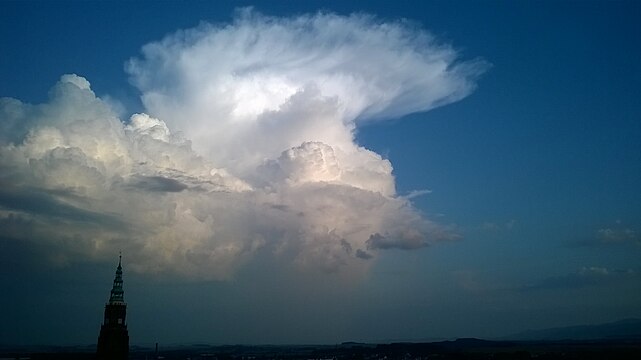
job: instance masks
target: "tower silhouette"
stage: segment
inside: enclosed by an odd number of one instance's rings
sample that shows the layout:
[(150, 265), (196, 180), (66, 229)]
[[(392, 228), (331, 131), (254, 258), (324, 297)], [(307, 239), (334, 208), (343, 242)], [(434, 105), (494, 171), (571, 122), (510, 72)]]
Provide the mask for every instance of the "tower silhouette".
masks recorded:
[(129, 353), (129, 339), (126, 321), (126, 304), (124, 301), (124, 297), (122, 273), (122, 256), (120, 256), (110, 296), (109, 301), (105, 306), (104, 319), (98, 340), (97, 353), (97, 359), (102, 360), (127, 360)]

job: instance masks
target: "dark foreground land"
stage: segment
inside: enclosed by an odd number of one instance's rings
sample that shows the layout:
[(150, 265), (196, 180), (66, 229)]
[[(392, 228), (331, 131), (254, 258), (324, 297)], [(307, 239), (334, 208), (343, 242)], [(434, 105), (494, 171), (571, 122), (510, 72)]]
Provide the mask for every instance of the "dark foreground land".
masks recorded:
[[(463, 360), (508, 359), (579, 359), (583, 360), (602, 359), (625, 359), (636, 360), (641, 359), (641, 339), (584, 341), (548, 341), (544, 342), (526, 341), (488, 341), (476, 339), (459, 339), (454, 341), (419, 343), (364, 344), (358, 343), (345, 343), (337, 345), (281, 346), (220, 346), (198, 345), (161, 349), (156, 353), (154, 349), (138, 348), (131, 349), (130, 360), (154, 359), (229, 360), (251, 360), (274, 359), (290, 360), (307, 359), (423, 359)], [(24, 351), (28, 349), (8, 349), (0, 350), (0, 359), (63, 360), (85, 360), (94, 359), (94, 354), (87, 348), (64, 348)]]

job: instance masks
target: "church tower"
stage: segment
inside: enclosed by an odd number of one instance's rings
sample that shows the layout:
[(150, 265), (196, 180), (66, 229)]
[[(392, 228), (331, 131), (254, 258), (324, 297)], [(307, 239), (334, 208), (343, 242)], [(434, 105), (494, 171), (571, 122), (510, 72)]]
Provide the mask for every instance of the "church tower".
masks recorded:
[(105, 307), (103, 324), (102, 324), (98, 341), (97, 352), (97, 359), (102, 360), (127, 360), (129, 351), (129, 338), (126, 323), (126, 304), (124, 301), (124, 297), (122, 273), (121, 256), (120, 256), (118, 265), (109, 300)]

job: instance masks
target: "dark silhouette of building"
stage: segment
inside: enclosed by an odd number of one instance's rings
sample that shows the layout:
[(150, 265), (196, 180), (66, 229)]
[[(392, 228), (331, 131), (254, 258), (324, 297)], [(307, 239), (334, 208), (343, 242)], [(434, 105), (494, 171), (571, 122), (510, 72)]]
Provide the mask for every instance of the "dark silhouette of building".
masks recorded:
[(126, 321), (126, 304), (124, 301), (124, 297), (122, 273), (121, 257), (120, 255), (118, 265), (109, 300), (105, 307), (103, 323), (101, 327), (97, 348), (97, 359), (102, 360), (124, 360), (128, 359), (129, 353), (129, 339)]

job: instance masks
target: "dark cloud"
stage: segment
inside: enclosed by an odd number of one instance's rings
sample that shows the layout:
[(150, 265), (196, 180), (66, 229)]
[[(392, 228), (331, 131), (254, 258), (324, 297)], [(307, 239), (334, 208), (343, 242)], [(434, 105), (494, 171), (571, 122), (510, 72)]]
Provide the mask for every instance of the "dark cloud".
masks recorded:
[(356, 254), (355, 252), (356, 257), (361, 259), (368, 260), (374, 257), (370, 254), (368, 252), (364, 251), (361, 249), (357, 249)]
[(142, 190), (161, 192), (179, 192), (187, 189), (187, 185), (184, 184), (179, 181), (173, 179), (160, 176), (138, 176), (132, 186)]
[(344, 239), (341, 239), (340, 241), (341, 245), (347, 254), (351, 254), (353, 250), (351, 244)]
[(99, 224), (112, 227), (120, 227), (126, 225), (115, 215), (94, 212), (78, 207), (72, 205), (62, 199), (76, 198), (71, 192), (56, 190), (49, 191), (31, 188), (7, 187), (2, 187), (0, 190), (0, 208), (7, 210), (17, 211), (32, 215), (62, 219), (72, 221)]
[(451, 241), (461, 239), (461, 235), (454, 227), (450, 226), (438, 225), (440, 226), (428, 226), (420, 229), (414, 228), (407, 228), (397, 229), (392, 233), (386, 231), (384, 235), (378, 232), (371, 234), (365, 243), (367, 250), (384, 250), (391, 249), (414, 250), (426, 247), (435, 242), (444, 241)]

